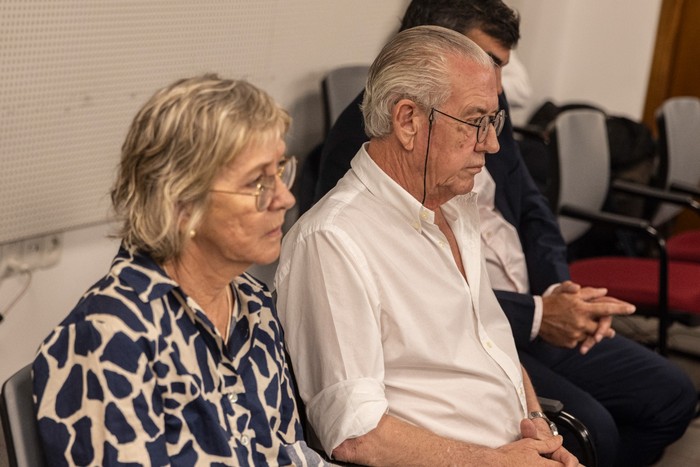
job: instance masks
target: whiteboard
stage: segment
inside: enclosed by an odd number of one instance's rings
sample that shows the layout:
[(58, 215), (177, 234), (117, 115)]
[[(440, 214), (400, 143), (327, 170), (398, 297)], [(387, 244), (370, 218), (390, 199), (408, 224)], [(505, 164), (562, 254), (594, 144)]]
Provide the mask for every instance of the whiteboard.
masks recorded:
[(292, 113), (294, 120), (288, 144), (292, 151), (306, 151), (318, 142), (322, 134), (322, 110), (318, 95), (321, 77), (333, 66), (370, 62), (390, 35), (396, 31), (408, 0), (204, 0), (194, 1), (138, 0), (0, 0), (0, 243), (106, 222), (110, 215), (109, 191), (114, 177), (123, 138), (134, 114), (155, 90), (180, 78), (212, 71), (229, 78), (245, 78), (269, 92)]

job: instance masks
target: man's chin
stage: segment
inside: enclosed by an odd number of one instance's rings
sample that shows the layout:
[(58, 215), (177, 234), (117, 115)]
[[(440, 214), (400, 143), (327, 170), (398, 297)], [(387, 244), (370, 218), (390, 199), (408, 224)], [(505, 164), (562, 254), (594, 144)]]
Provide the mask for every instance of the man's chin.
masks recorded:
[(472, 192), (474, 188), (474, 183), (473, 178), (470, 182), (461, 184), (460, 186), (456, 188), (453, 192), (455, 196), (459, 196), (468, 194)]

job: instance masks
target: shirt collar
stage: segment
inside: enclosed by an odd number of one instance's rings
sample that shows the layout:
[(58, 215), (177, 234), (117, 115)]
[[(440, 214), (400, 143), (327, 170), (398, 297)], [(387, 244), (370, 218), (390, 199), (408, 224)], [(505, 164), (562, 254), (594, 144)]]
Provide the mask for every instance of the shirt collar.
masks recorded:
[[(145, 303), (162, 298), (173, 289), (180, 286), (177, 282), (170, 278), (160, 266), (146, 253), (139, 252), (136, 248), (121, 245), (118, 253), (113, 262), (113, 267), (121, 282), (129, 285), (138, 295), (141, 300)], [(246, 295), (263, 293), (265, 286), (251, 275), (245, 273), (232, 280), (238, 290), (243, 291)]]
[(116, 257), (113, 262), (112, 267), (121, 282), (130, 286), (138, 295), (141, 300), (145, 303), (161, 298), (178, 285), (175, 281), (168, 277), (162, 268), (146, 253), (138, 251), (135, 247), (122, 244)]
[[(425, 207), (408, 192), (382, 170), (372, 159), (367, 152), (366, 148), (369, 143), (364, 143), (355, 156), (351, 161), (351, 168), (360, 181), (370, 193), (388, 204), (398, 211), (401, 215), (416, 231), (421, 232), (424, 222), (433, 226), (435, 213), (431, 210)], [(473, 204), (476, 193), (472, 192), (467, 194), (455, 197), (443, 205), (449, 211), (455, 211), (449, 207), (464, 203)]]

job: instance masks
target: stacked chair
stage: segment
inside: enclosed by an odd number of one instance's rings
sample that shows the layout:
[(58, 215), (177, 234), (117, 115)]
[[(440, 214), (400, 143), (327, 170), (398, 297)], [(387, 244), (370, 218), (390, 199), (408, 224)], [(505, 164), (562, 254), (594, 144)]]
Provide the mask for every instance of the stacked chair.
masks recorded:
[[(674, 192), (610, 180), (610, 159), (604, 113), (596, 110), (579, 109), (562, 112), (554, 123), (556, 139), (559, 169), (557, 207), (561, 229), (567, 243), (574, 241), (586, 232), (593, 223), (643, 233), (652, 243), (656, 253), (650, 257), (602, 256), (571, 261), (570, 267), (572, 280), (584, 285), (607, 288), (610, 295), (635, 304), (639, 313), (659, 317), (657, 349), (661, 354), (667, 354), (667, 330), (672, 321), (700, 317), (700, 263), (686, 261), (670, 260), (667, 251), (666, 240), (661, 234), (657, 218), (650, 220), (603, 212), (602, 207), (611, 189), (646, 197), (664, 205), (686, 206), (697, 210), (700, 206), (688, 192)], [(694, 133), (700, 134), (700, 126)]]
[[(664, 187), (667, 191), (688, 195), (696, 200), (700, 200), (700, 97), (674, 97), (665, 101), (656, 112), (656, 117), (662, 165), (661, 170)], [(669, 260), (700, 262), (700, 230), (692, 230), (667, 237), (667, 249)], [(655, 226), (664, 225), (675, 218), (680, 214), (682, 206), (674, 205), (662, 205), (656, 213), (652, 221)]]

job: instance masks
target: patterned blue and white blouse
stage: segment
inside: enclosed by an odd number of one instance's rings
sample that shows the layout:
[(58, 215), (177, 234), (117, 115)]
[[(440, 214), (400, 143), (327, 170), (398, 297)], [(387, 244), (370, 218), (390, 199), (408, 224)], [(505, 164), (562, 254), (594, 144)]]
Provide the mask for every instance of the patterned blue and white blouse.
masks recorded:
[(197, 303), (186, 295), (148, 256), (121, 248), (108, 274), (88, 291), (69, 315), (43, 342), (34, 363), (34, 396), (38, 414), (38, 426), (50, 465), (188, 465), (318, 465), (323, 461), (305, 446), (283, 348), (283, 335), (271, 297), (265, 285), (245, 273), (231, 283), (240, 302), (238, 320), (233, 324), (228, 346)]

